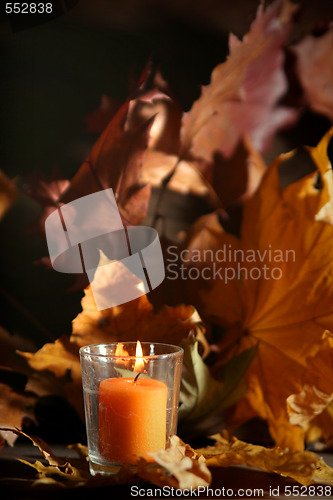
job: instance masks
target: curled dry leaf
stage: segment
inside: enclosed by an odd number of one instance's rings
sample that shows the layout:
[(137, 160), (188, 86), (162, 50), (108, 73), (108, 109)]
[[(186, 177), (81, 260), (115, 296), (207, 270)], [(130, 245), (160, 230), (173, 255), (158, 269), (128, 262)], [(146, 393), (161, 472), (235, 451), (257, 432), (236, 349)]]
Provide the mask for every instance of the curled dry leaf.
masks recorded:
[(17, 435), (17, 436), (21, 436), (26, 438), (30, 440), (40, 451), (49, 464), (55, 466), (61, 466), (65, 465), (66, 461), (57, 457), (57, 456), (53, 454), (48, 444), (43, 440), (37, 436), (31, 436), (28, 434), (17, 428), (13, 429), (5, 428), (0, 428), (1, 432), (10, 432)]
[[(2, 395), (0, 399), (0, 425), (4, 427), (21, 427), (25, 418), (34, 421), (34, 416), (33, 407), (40, 396), (50, 395), (48, 394), (63, 396), (64, 392), (63, 382), (66, 381), (66, 377), (58, 378), (51, 372), (38, 372), (29, 365), (26, 359), (19, 354), (18, 347), (32, 350), (36, 348), (32, 342), (17, 334), (13, 335), (9, 334), (6, 330), (0, 328), (0, 339), (1, 343), (0, 360), (0, 371), (2, 383), (0, 386), (0, 391)], [(11, 446), (18, 435), (11, 433), (7, 433), (8, 442)]]
[(166, 485), (181, 489), (193, 488), (194, 489), (200, 486), (208, 486), (211, 481), (211, 474), (205, 462), (204, 457), (192, 449), (189, 445), (184, 443), (178, 436), (171, 436), (170, 441), (170, 445), (167, 449), (151, 454), (156, 464), (152, 464), (141, 459), (137, 466), (138, 475), (142, 478), (162, 487)]
[(178, 103), (162, 92), (156, 89), (146, 93), (134, 100), (131, 108), (127, 126), (132, 128), (149, 119), (156, 117), (150, 131), (149, 142), (149, 150), (153, 150), (163, 152), (167, 154), (177, 154), (179, 149), (179, 134), (182, 116), (182, 109)]
[(296, 70), (301, 84), (305, 93), (305, 98), (308, 105), (315, 111), (326, 116), (333, 122), (333, 83), (332, 79), (333, 69), (333, 61), (331, 56), (333, 49), (333, 25), (327, 31), (320, 36), (309, 35), (291, 49), (296, 55)]
[(286, 9), (281, 20), (280, 13), (281, 2), (278, 0), (264, 10), (261, 4), (254, 22), (242, 41), (231, 35), (229, 43), (230, 47), (230, 54), (227, 61), (217, 66), (212, 72), (210, 84), (203, 88), (202, 94), (185, 116), (181, 132), (182, 146), (181, 155), (204, 159), (211, 162), (215, 150), (227, 157), (231, 156), (240, 140), (247, 134), (255, 147), (262, 152), (266, 148), (277, 129), (293, 121), (296, 116), (294, 111), (278, 105), (279, 100), (287, 90), (287, 82), (283, 69), (283, 47), (290, 31), (290, 16), (286, 20)]
[[(197, 290), (192, 302), (198, 309), (203, 318), (219, 324), (227, 329), (218, 346), (220, 363), (258, 344), (258, 354), (248, 370), (246, 379), (249, 389), (246, 396), (237, 403), (229, 424), (235, 426), (256, 415), (268, 421), (271, 434), (276, 443), (283, 448), (304, 449), (304, 433), (301, 427), (290, 425), (286, 401), (288, 395), (299, 393), (302, 389), (303, 378), (309, 358), (315, 355), (322, 346), (322, 334), (325, 329), (333, 329), (333, 298), (332, 294), (333, 268), (333, 224), (332, 202), (333, 182), (332, 169), (326, 152), (333, 130), (330, 130), (317, 147), (308, 149), (315, 171), (282, 190), (279, 180), (279, 165), (290, 158), (290, 154), (281, 156), (268, 170), (260, 187), (251, 199), (244, 204), (244, 214), (240, 240), (222, 231), (216, 222), (207, 227), (203, 224), (199, 230), (205, 234), (201, 243), (200, 232), (192, 236), (193, 240), (189, 244), (192, 254), (192, 261), (188, 266), (211, 266), (221, 270), (206, 288)], [(212, 263), (204, 261), (206, 243), (210, 244), (218, 260)], [(201, 256), (201, 263), (195, 263), (195, 248)], [(318, 375), (315, 369), (310, 377)], [(318, 190), (318, 176), (321, 184)], [(262, 279), (258, 280), (258, 271)]]
[(212, 206), (217, 205), (217, 197), (210, 184), (203, 175), (199, 164), (192, 161), (179, 160), (177, 156), (158, 151), (148, 150), (145, 156), (143, 165), (142, 180), (143, 183), (149, 182), (154, 187), (159, 187), (166, 177), (170, 175), (170, 180), (167, 188), (173, 190), (185, 195), (192, 194), (203, 197), (209, 201)]
[(285, 477), (291, 478), (304, 485), (308, 485), (317, 482), (332, 482), (333, 474), (333, 470), (314, 453), (306, 451), (298, 451), (282, 450), (278, 448), (269, 449), (264, 447), (243, 442), (234, 437), (229, 440), (227, 432), (215, 435), (211, 437), (217, 441), (215, 445), (196, 450), (206, 458), (206, 462), (208, 466), (217, 466), (228, 467), (234, 465), (245, 465), (251, 467), (255, 467), (267, 472), (273, 472)]
[[(60, 381), (63, 388), (63, 396), (67, 398), (82, 419), (84, 419), (84, 413), (82, 391), (82, 384), (81, 369), (79, 355), (79, 346), (69, 340), (66, 336), (62, 336), (53, 343), (47, 343), (35, 353), (19, 352), (28, 362), (30, 366), (35, 372), (35, 376), (30, 378), (27, 386), (36, 382), (36, 374), (40, 373), (43, 378), (47, 372), (52, 372), (56, 377), (56, 381)], [(56, 392), (56, 383), (54, 392)]]
[(71, 463), (68, 459), (59, 457), (53, 453), (47, 443), (35, 436), (30, 436), (18, 429), (11, 429), (1, 428), (0, 432), (9, 432), (30, 439), (34, 445), (38, 447), (48, 464), (46, 465), (38, 461), (34, 463), (19, 459), (23, 463), (35, 469), (38, 474), (38, 478), (33, 484), (39, 486), (44, 485), (65, 487), (69, 488), (81, 486), (100, 486), (132, 483), (137, 482), (140, 478), (162, 487), (168, 485), (181, 489), (202, 486), (209, 486), (211, 479), (211, 474), (205, 463), (205, 458), (196, 452), (176, 436), (171, 436), (169, 448), (152, 454), (153, 462), (141, 459), (136, 466), (129, 467), (125, 465), (115, 474), (109, 477), (95, 476), (90, 476), (88, 465), (87, 448), (79, 444), (69, 446), (78, 453), (79, 459)]
[[(3, 426), (7, 427), (8, 425), (21, 427), (23, 418), (27, 417), (34, 422), (33, 404), (34, 405), (37, 399), (35, 395), (26, 391), (16, 391), (6, 384), (0, 383), (0, 426)], [(0, 441), (4, 438), (11, 447), (14, 443), (17, 437), (8, 429), (6, 428), (0, 431)]]
[(297, 394), (290, 395), (287, 399), (289, 407), (289, 414), (290, 422), (295, 425), (299, 425), (307, 430), (309, 422), (315, 417), (323, 412), (333, 401), (333, 375), (332, 371), (333, 361), (333, 337), (332, 333), (327, 331), (323, 335), (323, 342), (318, 351), (315, 355), (307, 360), (307, 370), (304, 377), (302, 390)]
[(114, 476), (107, 478), (101, 477), (93, 477), (90, 475), (87, 458), (87, 448), (79, 444), (67, 447), (73, 449), (78, 453), (79, 458), (72, 463), (66, 458), (59, 457), (52, 452), (48, 444), (37, 436), (31, 436), (18, 429), (12, 429), (0, 428), (0, 432), (10, 433), (27, 438), (39, 449), (47, 464), (37, 461), (33, 463), (19, 458), (17, 459), (21, 462), (37, 471), (37, 478), (33, 483), (34, 486), (48, 486), (52, 487), (57, 486), (65, 488), (71, 488), (81, 486), (99, 486), (129, 483), (135, 476), (134, 473), (130, 471), (129, 467), (124, 466), (119, 473)]

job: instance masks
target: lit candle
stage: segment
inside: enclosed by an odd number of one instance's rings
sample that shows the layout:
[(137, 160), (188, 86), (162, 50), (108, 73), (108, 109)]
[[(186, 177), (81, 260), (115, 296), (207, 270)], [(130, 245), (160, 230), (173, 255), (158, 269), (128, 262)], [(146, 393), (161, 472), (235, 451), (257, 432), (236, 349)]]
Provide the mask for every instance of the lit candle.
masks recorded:
[(99, 449), (102, 456), (109, 461), (116, 463), (136, 463), (141, 456), (150, 461), (149, 452), (155, 452), (166, 447), (166, 420), (167, 398), (167, 386), (163, 382), (153, 379), (140, 377), (144, 364), (141, 347), (138, 342), (134, 370), (139, 376), (132, 378), (110, 378), (101, 381), (99, 388)]

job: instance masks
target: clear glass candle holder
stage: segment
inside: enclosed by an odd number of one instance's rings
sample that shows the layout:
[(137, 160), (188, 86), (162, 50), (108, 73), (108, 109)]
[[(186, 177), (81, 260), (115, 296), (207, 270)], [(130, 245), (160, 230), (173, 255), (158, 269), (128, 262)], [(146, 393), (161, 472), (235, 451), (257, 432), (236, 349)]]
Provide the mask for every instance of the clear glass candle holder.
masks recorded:
[(137, 342), (126, 342), (122, 343), (99, 344), (82, 347), (80, 352), (90, 471), (92, 475), (101, 474), (115, 474), (123, 464), (135, 464), (141, 457), (152, 461), (151, 453), (167, 447), (170, 436), (176, 433), (177, 425), (179, 393), (183, 353), (183, 349), (177, 346), (157, 343), (141, 342), (142, 353), (138, 355)]

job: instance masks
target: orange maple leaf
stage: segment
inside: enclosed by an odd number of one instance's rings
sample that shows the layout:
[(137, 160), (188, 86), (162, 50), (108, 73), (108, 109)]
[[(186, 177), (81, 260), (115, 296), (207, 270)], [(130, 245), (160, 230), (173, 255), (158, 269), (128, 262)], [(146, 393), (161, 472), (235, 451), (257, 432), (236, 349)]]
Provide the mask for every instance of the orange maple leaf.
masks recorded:
[[(325, 136), (316, 148), (306, 148), (313, 162), (314, 172), (282, 189), (279, 180), (279, 165), (293, 156), (293, 152), (280, 156), (268, 170), (256, 194), (244, 204), (244, 214), (240, 239), (224, 232), (218, 223), (215, 215), (208, 216), (193, 235), (189, 244), (189, 255), (195, 251), (201, 251), (201, 267), (205, 249), (213, 249), (220, 262), (213, 263), (223, 268), (221, 279), (208, 281), (192, 298), (201, 316), (228, 328), (219, 345), (221, 364), (226, 359), (258, 344), (258, 354), (247, 373), (248, 393), (236, 406), (231, 422), (234, 426), (254, 416), (266, 419), (275, 442), (282, 447), (301, 449), (304, 445), (304, 433), (301, 427), (292, 425), (289, 421), (286, 400), (288, 396), (302, 391), (304, 374), (309, 367), (308, 359), (316, 355), (323, 345), (323, 330), (328, 329), (333, 330), (333, 185), (332, 168), (327, 155), (327, 148), (333, 133), (333, 128)], [(221, 265), (223, 249), (225, 258)], [(196, 265), (194, 258), (190, 266)]]

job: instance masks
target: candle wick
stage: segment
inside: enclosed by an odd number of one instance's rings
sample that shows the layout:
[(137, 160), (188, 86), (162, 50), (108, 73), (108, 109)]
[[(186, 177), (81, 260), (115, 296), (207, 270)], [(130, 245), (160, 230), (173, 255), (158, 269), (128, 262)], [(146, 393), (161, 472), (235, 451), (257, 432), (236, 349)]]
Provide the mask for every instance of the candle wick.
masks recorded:
[(135, 376), (134, 381), (135, 384), (136, 382), (137, 381), (139, 376), (140, 376), (142, 372), (140, 372)]

